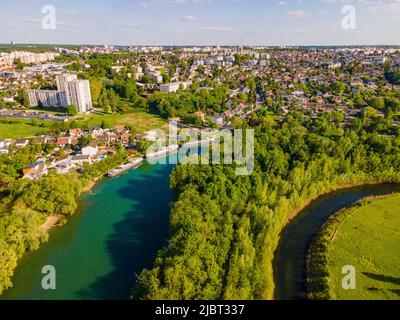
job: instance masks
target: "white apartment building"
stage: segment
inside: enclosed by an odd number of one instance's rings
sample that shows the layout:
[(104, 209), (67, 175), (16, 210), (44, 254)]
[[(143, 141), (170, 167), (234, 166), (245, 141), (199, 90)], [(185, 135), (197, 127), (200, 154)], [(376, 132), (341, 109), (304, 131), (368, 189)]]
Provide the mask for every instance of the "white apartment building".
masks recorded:
[(192, 84), (189, 82), (175, 82), (173, 83), (161, 84), (160, 87), (160, 92), (169, 93), (178, 91), (181, 87), (182, 85), (183, 89), (187, 88), (187, 87)]
[(157, 73), (153, 72), (155, 73), (151, 73), (150, 76), (155, 83), (158, 84), (162, 83), (163, 79), (163, 76), (161, 74)]
[(70, 104), (77, 106), (79, 113), (84, 113), (88, 112), (92, 110), (92, 104), (89, 80), (75, 80), (68, 83), (68, 91), (67, 98)]
[(76, 75), (72, 74), (62, 74), (56, 76), (56, 81), (58, 90), (27, 90), (31, 105), (36, 106), (40, 103), (44, 106), (49, 106), (66, 107), (69, 105), (75, 105), (79, 113), (84, 113), (88, 112), (92, 109), (92, 105), (90, 89), (90, 84), (88, 80), (78, 80)]
[(53, 60), (58, 56), (59, 56), (59, 53), (52, 52), (36, 53), (20, 51), (16, 51), (14, 52), (1, 54), (0, 59), (4, 65), (12, 65), (15, 59), (20, 59), (21, 63), (27, 64), (38, 63)]
[(58, 90), (67, 92), (68, 90), (68, 82), (75, 81), (73, 80), (77, 80), (77, 75), (73, 74), (61, 74), (56, 76), (56, 82)]
[(387, 61), (387, 57), (383, 56), (367, 56), (369, 57), (364, 57), (362, 60), (362, 62), (366, 63), (383, 64)]
[(37, 105), (41, 104), (46, 107), (65, 107), (68, 105), (67, 100), (66, 93), (62, 91), (54, 90), (27, 90), (27, 92), (30, 102), (30, 104), (34, 106), (39, 106)]

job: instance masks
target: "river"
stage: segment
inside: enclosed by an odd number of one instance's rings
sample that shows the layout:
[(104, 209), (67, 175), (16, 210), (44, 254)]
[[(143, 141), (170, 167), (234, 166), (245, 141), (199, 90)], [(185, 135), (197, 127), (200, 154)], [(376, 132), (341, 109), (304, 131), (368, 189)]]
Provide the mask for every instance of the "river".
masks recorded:
[(368, 196), (373, 196), (390, 194), (396, 192), (400, 192), (400, 184), (382, 184), (380, 185), (369, 185), (336, 191), (322, 197), (313, 202), (302, 211), (298, 215), (295, 219), (288, 224), (281, 234), (281, 239), (275, 254), (274, 264), (275, 298), (279, 300), (291, 300), (306, 299), (306, 259), (307, 251), (313, 239), (325, 221), (334, 213)]
[[(106, 179), (94, 187), (92, 191), (83, 195), (77, 213), (69, 219), (65, 226), (52, 230), (49, 241), (41, 246), (38, 251), (26, 254), (20, 261), (13, 278), (14, 287), (6, 291), (0, 298), (8, 300), (13, 299), (55, 300), (108, 299), (129, 299), (131, 290), (135, 283), (135, 273), (151, 266), (157, 251), (166, 243), (169, 223), (169, 209), (172, 196), (169, 187), (169, 177), (174, 165), (144, 163), (143, 165), (116, 178)], [(372, 195), (382, 195), (400, 191), (400, 185), (385, 185), (365, 186), (338, 191), (322, 197), (310, 204), (283, 230), (274, 263), (276, 290), (276, 299), (305, 299), (305, 258), (308, 247), (315, 234), (330, 215), (362, 198)], [(55, 266), (56, 272), (56, 290), (43, 290), (41, 284), (43, 276), (41, 269), (47, 265)]]
[[(7, 290), (0, 298), (5, 299), (47, 299), (51, 300), (74, 299), (129, 299), (131, 289), (135, 283), (135, 273), (140, 272), (143, 268), (150, 267), (157, 252), (164, 244), (167, 238), (169, 222), (169, 208), (172, 197), (169, 187), (169, 176), (173, 168), (172, 165), (161, 164), (151, 165), (146, 163), (138, 168), (113, 179), (107, 178), (94, 187), (92, 191), (82, 196), (78, 212), (70, 218), (65, 226), (52, 230), (49, 241), (41, 246), (38, 251), (26, 254), (19, 263), (13, 278), (14, 288)], [(53, 265), (56, 270), (56, 290), (43, 290), (41, 286), (42, 277), (41, 270), (44, 265)]]

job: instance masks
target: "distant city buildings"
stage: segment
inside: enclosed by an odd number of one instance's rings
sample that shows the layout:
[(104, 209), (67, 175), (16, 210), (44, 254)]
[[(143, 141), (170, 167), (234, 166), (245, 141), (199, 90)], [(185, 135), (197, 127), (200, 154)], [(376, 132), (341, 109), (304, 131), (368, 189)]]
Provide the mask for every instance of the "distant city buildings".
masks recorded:
[(14, 63), (15, 59), (19, 59), (23, 64), (31, 64), (40, 63), (42, 62), (54, 60), (58, 55), (59, 57), (59, 53), (53, 52), (36, 53), (21, 51), (14, 51), (16, 52), (6, 53), (1, 53), (0, 56), (0, 65), (5, 65), (10, 66)]
[(76, 105), (78, 113), (85, 113), (91, 111), (92, 105), (89, 80), (78, 80), (76, 75), (72, 74), (62, 74), (56, 76), (57, 90), (27, 90), (30, 102), (31, 105), (36, 106), (41, 105), (47, 107), (66, 107), (70, 105)]

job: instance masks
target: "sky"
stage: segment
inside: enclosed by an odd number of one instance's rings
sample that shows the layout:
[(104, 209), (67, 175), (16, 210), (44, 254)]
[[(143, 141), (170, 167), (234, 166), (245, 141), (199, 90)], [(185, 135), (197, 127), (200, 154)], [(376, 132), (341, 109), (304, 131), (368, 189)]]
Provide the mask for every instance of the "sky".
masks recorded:
[[(359, 45), (400, 44), (400, 0), (168, 0), (0, 0), (0, 43), (37, 43), (74, 44), (143, 45), (255, 45), (262, 46), (285, 45)], [(46, 5), (52, 5), (55, 10), (55, 30), (42, 29), (42, 21), (45, 16), (41, 9)]]

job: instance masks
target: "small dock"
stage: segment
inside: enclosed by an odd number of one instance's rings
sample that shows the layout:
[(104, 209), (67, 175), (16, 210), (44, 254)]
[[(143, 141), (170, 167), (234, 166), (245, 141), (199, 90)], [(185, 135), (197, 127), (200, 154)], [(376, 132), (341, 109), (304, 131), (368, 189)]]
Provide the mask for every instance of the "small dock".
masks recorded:
[(179, 145), (172, 145), (167, 147), (166, 147), (159, 150), (155, 152), (150, 153), (146, 153), (146, 158), (151, 159), (149, 158), (154, 158), (158, 157), (163, 156), (176, 151), (179, 149)]
[(127, 171), (140, 165), (144, 160), (143, 158), (136, 158), (138, 159), (133, 159), (133, 160), (125, 164), (115, 168), (109, 171), (107, 174), (108, 177), (114, 177), (119, 175)]

